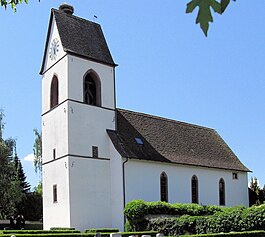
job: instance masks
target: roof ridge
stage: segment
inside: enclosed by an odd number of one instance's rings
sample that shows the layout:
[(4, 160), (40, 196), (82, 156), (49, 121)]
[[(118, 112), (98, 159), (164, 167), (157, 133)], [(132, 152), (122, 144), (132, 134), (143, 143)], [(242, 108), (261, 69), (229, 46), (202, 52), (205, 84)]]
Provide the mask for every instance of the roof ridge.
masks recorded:
[(81, 20), (87, 22), (97, 25), (101, 27), (100, 24), (84, 18), (77, 16), (73, 14), (71, 15), (63, 12), (57, 9), (53, 8), (50, 10), (55, 11), (60, 14), (64, 14), (68, 16), (69, 17), (76, 18), (77, 20)]
[(216, 131), (216, 130), (212, 128), (207, 127), (199, 125), (193, 124), (190, 123), (177, 120), (166, 118), (160, 116), (148, 114), (142, 112), (138, 112), (124, 109), (117, 108), (117, 110), (118, 110), (129, 113), (134, 113), (139, 115), (142, 116), (151, 118), (165, 121), (173, 123), (178, 123), (185, 126), (192, 126), (196, 128), (202, 129), (206, 129), (209, 130), (217, 132)]

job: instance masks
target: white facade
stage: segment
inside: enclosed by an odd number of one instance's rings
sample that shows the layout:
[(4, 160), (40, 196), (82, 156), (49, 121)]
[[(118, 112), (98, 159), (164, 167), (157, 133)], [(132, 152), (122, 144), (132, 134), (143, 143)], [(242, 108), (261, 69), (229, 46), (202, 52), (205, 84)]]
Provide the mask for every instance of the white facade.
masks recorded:
[(232, 176), (233, 171), (218, 169), (206, 168), (173, 164), (167, 164), (156, 162), (141, 161), (132, 159), (127, 162), (125, 171), (126, 193), (126, 202), (136, 199), (142, 199), (148, 201), (155, 201), (160, 200), (160, 176), (162, 172), (166, 172), (168, 179), (168, 201), (171, 203), (191, 203), (191, 179), (193, 175), (196, 175), (198, 179), (198, 185), (199, 189), (198, 194), (198, 202), (202, 205), (219, 205), (219, 181), (222, 177), (225, 182), (225, 202), (226, 206), (244, 205), (248, 206), (247, 172), (238, 172), (238, 179), (233, 179)]
[[(123, 231), (124, 223), (123, 209), (124, 204), (134, 199), (142, 199), (148, 201), (160, 201), (160, 173), (165, 172), (168, 178), (168, 198), (169, 202), (191, 203), (191, 176), (196, 175), (198, 179), (199, 191), (199, 204), (219, 204), (219, 192), (218, 185), (221, 178), (225, 181), (225, 206), (242, 205), (248, 205), (247, 172), (237, 172), (239, 179), (232, 179), (233, 171), (229, 170), (163, 163), (123, 158), (115, 148), (106, 130), (116, 130), (115, 79), (115, 67), (111, 66), (72, 55), (64, 52), (54, 17), (53, 17), (47, 41), (49, 46), (54, 39), (58, 39), (58, 52), (54, 61), (49, 56), (50, 51), (49, 47), (45, 51), (42, 85), (42, 131), (43, 153), (43, 212), (44, 230), (53, 227), (74, 227), (80, 230), (88, 228), (115, 227)], [(101, 107), (83, 103), (84, 78), (91, 71), (100, 80), (101, 100)], [(51, 84), (54, 76), (58, 77), (58, 104), (50, 109), (51, 91)], [(98, 148), (98, 156), (94, 157), (92, 149), (93, 146)]]

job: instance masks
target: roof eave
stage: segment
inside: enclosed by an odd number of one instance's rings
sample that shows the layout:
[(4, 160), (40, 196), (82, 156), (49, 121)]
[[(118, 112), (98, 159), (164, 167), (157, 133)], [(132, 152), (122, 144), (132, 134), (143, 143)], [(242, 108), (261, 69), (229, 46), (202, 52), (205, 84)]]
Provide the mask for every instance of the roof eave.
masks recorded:
[(53, 14), (54, 9), (51, 9), (51, 12), (49, 22), (48, 29), (46, 37), (45, 47), (44, 49), (42, 63), (41, 68), (39, 74), (42, 75), (43, 75), (44, 72), (45, 58), (48, 46), (49, 38), (49, 36), (51, 32), (51, 28), (54, 12)]
[(89, 59), (91, 61), (103, 64), (114, 67), (116, 67), (119, 65), (117, 64), (108, 62), (96, 59), (92, 57), (89, 57), (89, 56), (77, 53), (76, 52), (66, 48), (64, 48), (64, 51), (70, 55), (76, 56), (84, 59)]

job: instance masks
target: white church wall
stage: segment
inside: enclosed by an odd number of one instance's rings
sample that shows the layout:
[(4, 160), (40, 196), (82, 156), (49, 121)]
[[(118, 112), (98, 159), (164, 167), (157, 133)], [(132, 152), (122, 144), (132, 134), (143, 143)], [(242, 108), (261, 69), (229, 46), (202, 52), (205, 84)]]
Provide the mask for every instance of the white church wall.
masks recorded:
[(50, 97), (51, 83), (54, 75), (56, 75), (58, 79), (58, 87), (59, 91), (58, 96), (58, 102), (59, 104), (66, 100), (68, 95), (68, 91), (67, 86), (68, 88), (67, 73), (68, 73), (67, 68), (67, 57), (65, 57), (59, 62), (61, 63), (56, 63), (53, 67), (44, 74), (42, 80), (42, 115), (50, 110)]
[(70, 203), (70, 209), (71, 227), (74, 227), (79, 230), (83, 230), (88, 228), (111, 227), (111, 197), (110, 164), (110, 160), (103, 160), (87, 158), (83, 158), (69, 157), (70, 181), (70, 194), (71, 198)]
[(109, 66), (80, 58), (74, 56), (68, 55), (69, 60), (69, 69), (68, 67), (69, 73), (69, 99), (78, 101), (83, 102), (83, 84), (84, 76), (88, 71), (92, 69), (98, 75), (101, 82), (101, 97), (102, 107), (113, 109), (115, 108), (115, 104), (114, 73), (114, 68)]
[(68, 140), (68, 124), (67, 107), (67, 103), (65, 103), (52, 110), (46, 114), (42, 118), (42, 152), (43, 164), (54, 159), (54, 148), (55, 150), (55, 157), (56, 159), (65, 155), (68, 154), (68, 146), (66, 145)]
[(112, 216), (111, 214), (112, 227), (117, 228), (121, 231), (125, 230), (124, 229), (124, 219), (123, 210), (124, 206), (123, 193), (123, 178), (122, 166), (124, 161), (113, 145), (113, 143), (109, 140), (110, 157), (111, 183), (111, 204)]
[(98, 146), (98, 153), (100, 158), (110, 158), (109, 147), (109, 137), (105, 129), (115, 129), (115, 111), (111, 110), (107, 110), (99, 107), (82, 104), (69, 101), (68, 108), (69, 106), (69, 153), (74, 155), (87, 156), (92, 157), (92, 146)]
[(244, 172), (237, 172), (239, 177), (238, 180), (232, 180), (232, 171), (217, 169), (197, 167), (163, 163), (134, 160), (130, 159), (125, 165), (126, 199), (126, 203), (135, 199), (142, 199), (148, 201), (156, 201), (160, 200), (160, 175), (164, 170), (168, 177), (168, 197), (170, 203), (178, 202), (181, 203), (191, 203), (191, 179), (193, 175), (196, 175), (198, 179), (199, 193), (199, 204), (208, 205), (219, 205), (219, 182), (220, 178), (223, 178), (225, 182), (225, 188), (226, 206), (243, 205), (248, 206), (247, 174)]
[[(44, 165), (42, 173), (43, 177), (43, 223), (44, 229), (49, 229), (52, 227), (70, 227), (69, 206), (69, 188), (68, 190), (69, 185), (68, 158), (64, 158), (55, 161)], [(53, 197), (53, 186), (57, 184), (57, 202), (54, 202)]]

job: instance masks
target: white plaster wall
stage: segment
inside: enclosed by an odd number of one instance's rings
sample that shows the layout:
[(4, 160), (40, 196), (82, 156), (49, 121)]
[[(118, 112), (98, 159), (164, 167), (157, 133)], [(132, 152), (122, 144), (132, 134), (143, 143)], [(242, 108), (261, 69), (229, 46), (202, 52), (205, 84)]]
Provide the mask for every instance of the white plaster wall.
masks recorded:
[(124, 231), (124, 219), (123, 210), (124, 206), (123, 193), (123, 179), (122, 164), (124, 161), (113, 145), (113, 144), (109, 138), (110, 159), (111, 181), (111, 207), (112, 213), (111, 217), (112, 225), (113, 228), (119, 228), (120, 231)]
[(218, 169), (214, 169), (170, 164), (150, 162), (130, 159), (125, 165), (126, 187), (126, 203), (134, 199), (142, 199), (146, 201), (156, 201), (160, 200), (160, 175), (164, 170), (168, 177), (168, 194), (170, 203), (178, 202), (181, 203), (191, 203), (191, 176), (196, 175), (198, 179), (199, 193), (199, 203), (205, 205), (219, 205), (219, 186), (218, 186), (220, 178), (224, 178), (225, 184), (226, 206), (243, 205), (248, 206), (247, 173), (243, 172), (238, 172), (239, 176), (239, 180), (232, 180), (232, 171)]
[[(53, 64), (61, 59), (66, 54), (63, 49), (61, 41), (58, 30), (57, 25), (55, 21), (54, 16), (53, 17), (51, 27), (51, 32), (48, 39), (48, 46), (45, 53), (45, 58), (44, 71), (45, 71), (50, 68)], [(51, 43), (55, 38), (59, 40), (59, 46), (58, 48), (59, 50), (57, 54), (56, 60), (51, 60), (49, 55), (51, 44)]]
[(50, 110), (50, 91), (52, 79), (55, 74), (58, 78), (59, 98), (58, 102), (59, 104), (67, 99), (68, 93), (68, 83), (67, 76), (68, 78), (67, 63), (67, 57), (64, 57), (61, 61), (56, 64), (49, 70), (43, 75), (42, 82), (42, 114), (43, 114)]
[(89, 70), (93, 69), (98, 75), (101, 82), (101, 97), (102, 107), (113, 109), (115, 108), (115, 99), (114, 76), (114, 68), (110, 66), (105, 65), (80, 58), (74, 56), (68, 55), (68, 59), (69, 81), (69, 99), (78, 101), (83, 102), (83, 82), (84, 76)]
[(69, 153), (74, 155), (87, 156), (92, 157), (92, 146), (97, 146), (100, 159), (101, 158), (110, 158), (109, 147), (109, 137), (105, 129), (115, 129), (115, 111), (102, 108), (74, 102), (69, 101), (68, 105), (69, 113)]
[[(43, 221), (44, 229), (49, 229), (52, 227), (70, 227), (69, 208), (69, 175), (68, 170), (69, 172), (68, 158), (64, 158), (62, 159), (56, 160), (43, 166)], [(58, 202), (53, 204), (53, 185), (57, 185), (57, 192)]]
[(48, 113), (42, 116), (42, 155), (43, 163), (53, 160), (53, 149), (56, 149), (56, 158), (58, 158), (68, 154), (68, 125), (67, 104), (66, 102), (55, 108)]
[(105, 160), (86, 158), (80, 158), (70, 157), (69, 161), (70, 169), (70, 206), (71, 222), (70, 220), (71, 227), (75, 227), (76, 229), (83, 230), (87, 228), (111, 227), (111, 196), (110, 191), (111, 187), (110, 174), (110, 160)]

